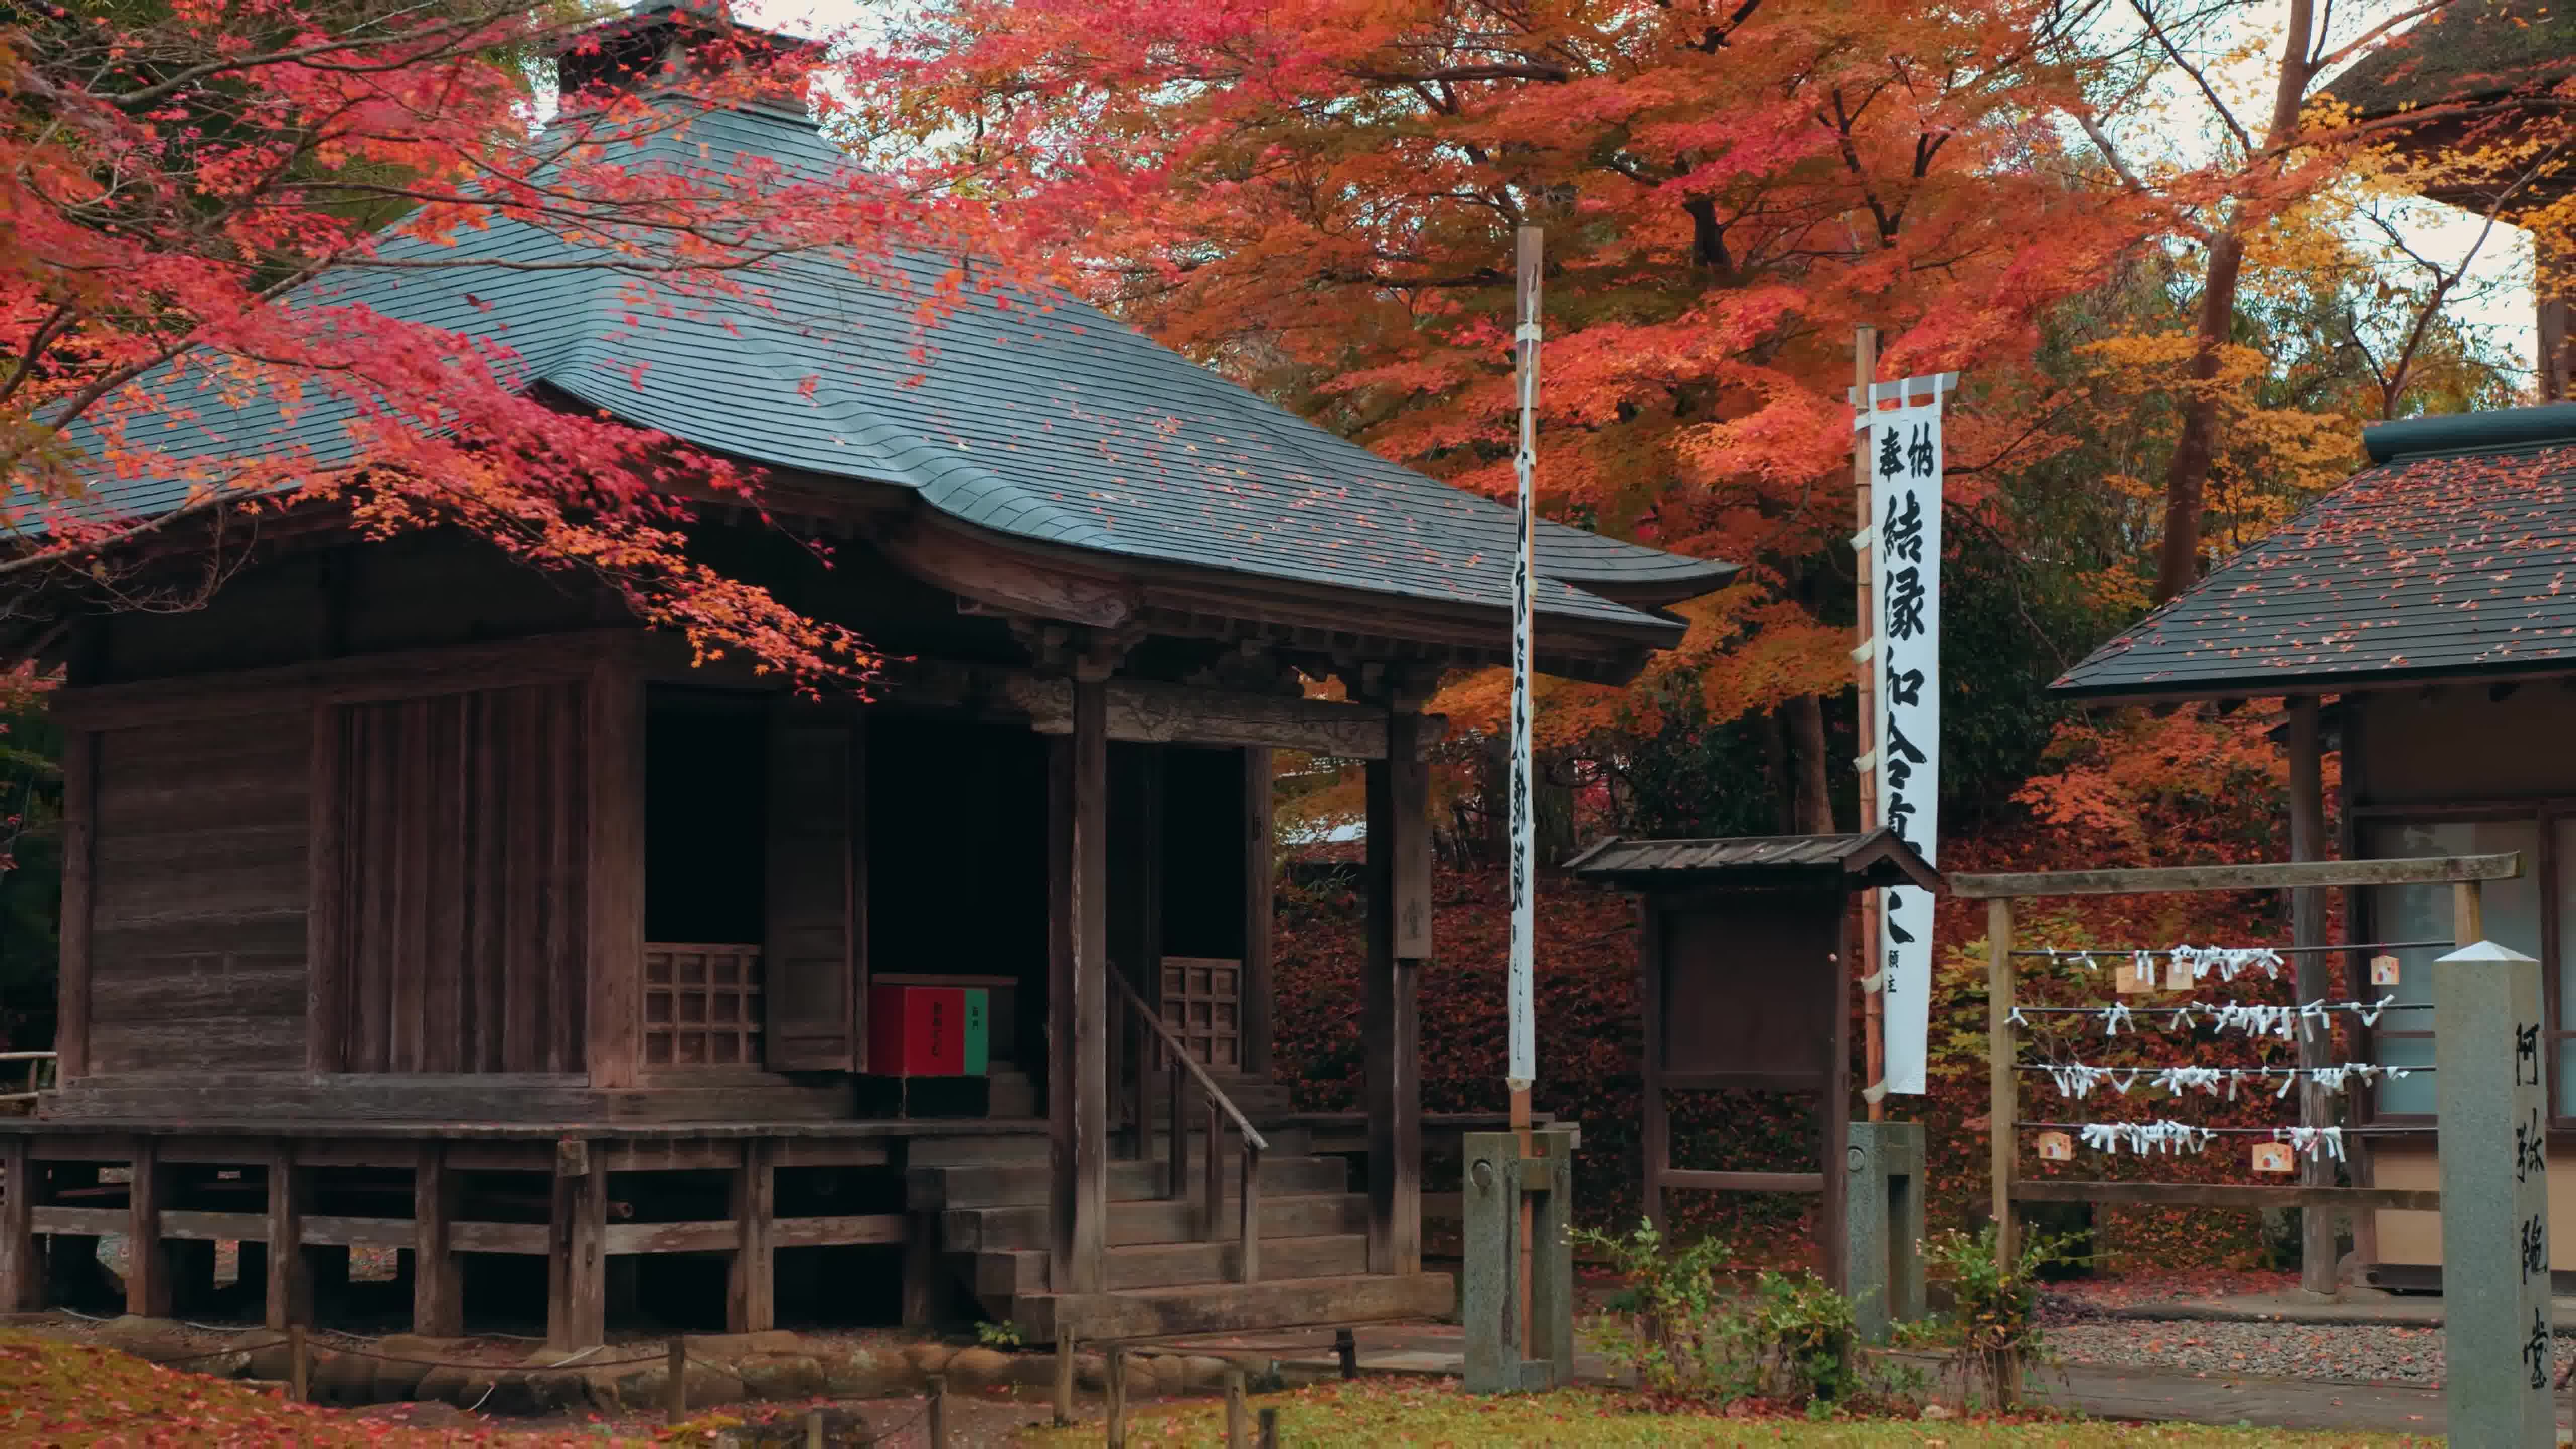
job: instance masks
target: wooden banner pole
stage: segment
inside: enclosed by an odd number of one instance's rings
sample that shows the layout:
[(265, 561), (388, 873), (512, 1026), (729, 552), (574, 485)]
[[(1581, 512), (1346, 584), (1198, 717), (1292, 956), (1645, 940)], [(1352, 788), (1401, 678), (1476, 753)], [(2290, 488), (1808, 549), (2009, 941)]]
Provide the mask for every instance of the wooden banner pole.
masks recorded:
[[(1863, 984), (1864, 1028), (1864, 1099), (1867, 1121), (1878, 1122), (1885, 1117), (1884, 967), (1879, 950), (1880, 905), (1877, 891), (1861, 892), (1856, 968), (1859, 981), (1879, 980), (1878, 990)], [(1873, 550), (1856, 548), (1856, 648), (1862, 650), (1857, 659), (1856, 749), (1861, 761), (1872, 761), (1877, 738), (1874, 637)], [(1866, 538), (1875, 527), (1871, 503), (1870, 436), (1856, 427), (1853, 444), (1853, 478), (1857, 537)], [(1874, 408), (1869, 391), (1876, 372), (1877, 332), (1872, 326), (1856, 327), (1854, 347), (1855, 408), (1864, 417)], [(1863, 835), (1879, 825), (1875, 765), (1857, 770), (1857, 828)]]
[[(1509, 1125), (1517, 1136), (1519, 1155), (1527, 1160), (1533, 1147), (1531, 1088), (1534, 1077), (1534, 903), (1535, 887), (1533, 706), (1535, 555), (1535, 402), (1539, 377), (1541, 335), (1542, 229), (1524, 225), (1516, 233), (1516, 362), (1519, 410), (1519, 445), (1517, 453), (1517, 554), (1514, 565), (1510, 847), (1511, 935), (1507, 968)], [(1530, 1341), (1534, 1207), (1525, 1194), (1520, 1201), (1514, 1280), (1518, 1333), (1507, 1337), (1525, 1348)]]

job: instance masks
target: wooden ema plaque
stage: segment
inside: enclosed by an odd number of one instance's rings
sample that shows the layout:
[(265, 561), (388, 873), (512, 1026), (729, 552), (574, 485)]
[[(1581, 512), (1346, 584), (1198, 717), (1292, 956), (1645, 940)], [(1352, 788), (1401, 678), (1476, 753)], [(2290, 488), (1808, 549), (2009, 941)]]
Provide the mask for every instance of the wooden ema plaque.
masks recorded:
[(2295, 1172), (2295, 1157), (2289, 1144), (2277, 1142), (2257, 1142), (2251, 1146), (2251, 1163), (2253, 1170), (2259, 1173), (2286, 1175)]
[(2160, 989), (2155, 959), (2151, 956), (2129, 956), (2121, 959), (2116, 968), (2116, 989), (2123, 994), (2137, 994), (2154, 992)]
[(2370, 960), (2370, 981), (2373, 986), (2396, 988), (2401, 982), (2401, 962), (2395, 955), (2378, 955)]
[(2039, 1133), (2034, 1141), (2039, 1160), (2060, 1162), (2072, 1160), (2074, 1153), (2072, 1137), (2067, 1132), (2051, 1130)]
[(2196, 986), (2196, 979), (2191, 964), (2178, 954), (2168, 958), (2164, 976), (2165, 989), (2173, 991), (2190, 991)]

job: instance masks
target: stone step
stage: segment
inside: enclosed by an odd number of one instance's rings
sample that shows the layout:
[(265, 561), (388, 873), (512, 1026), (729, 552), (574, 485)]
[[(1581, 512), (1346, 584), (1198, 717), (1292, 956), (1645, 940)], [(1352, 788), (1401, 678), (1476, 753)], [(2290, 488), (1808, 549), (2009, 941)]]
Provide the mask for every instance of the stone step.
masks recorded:
[(1078, 1295), (1025, 1294), (1010, 1301), (1010, 1320), (1027, 1344), (1053, 1343), (1061, 1326), (1070, 1325), (1078, 1340), (1156, 1340), (1195, 1335), (1446, 1318), (1457, 1308), (1453, 1281), (1448, 1273), (1370, 1274), (1308, 1278), (1269, 1278), (1265, 1243), (1264, 1280), (1249, 1285), (1223, 1282)]
[[(1104, 1257), (1104, 1289), (1115, 1292), (1233, 1281), (1240, 1245), (1228, 1243), (1178, 1242), (1111, 1247)], [(1367, 1265), (1366, 1234), (1346, 1233), (1261, 1241), (1260, 1270), (1263, 1279), (1338, 1277), (1364, 1273)], [(1018, 1298), (1047, 1292), (1049, 1254), (1040, 1249), (979, 1252), (974, 1261), (974, 1289), (980, 1296)]]
[[(1042, 1205), (946, 1208), (940, 1216), (941, 1247), (950, 1253), (1045, 1248), (1048, 1234), (1047, 1208)], [(1261, 1236), (1266, 1240), (1366, 1231), (1368, 1204), (1365, 1194), (1265, 1195), (1261, 1204)], [(1136, 1244), (1204, 1240), (1204, 1210), (1193, 1200), (1153, 1199), (1112, 1203), (1106, 1227), (1107, 1240), (1112, 1247)], [(1237, 1222), (1239, 1199), (1230, 1197), (1220, 1213), (1219, 1233), (1230, 1236)]]
[[(1051, 1170), (1043, 1161), (1026, 1163), (972, 1163), (949, 1166), (915, 1166), (907, 1172), (907, 1203), (912, 1210), (922, 1211), (953, 1207), (1043, 1206), (1047, 1200)], [(1338, 1194), (1349, 1190), (1349, 1168), (1342, 1158), (1264, 1155), (1259, 1176), (1265, 1194)], [(1107, 1169), (1109, 1196), (1114, 1203), (1161, 1198), (1166, 1168), (1160, 1161), (1114, 1161)], [(1228, 1197), (1239, 1193), (1241, 1156), (1231, 1152), (1223, 1154)]]

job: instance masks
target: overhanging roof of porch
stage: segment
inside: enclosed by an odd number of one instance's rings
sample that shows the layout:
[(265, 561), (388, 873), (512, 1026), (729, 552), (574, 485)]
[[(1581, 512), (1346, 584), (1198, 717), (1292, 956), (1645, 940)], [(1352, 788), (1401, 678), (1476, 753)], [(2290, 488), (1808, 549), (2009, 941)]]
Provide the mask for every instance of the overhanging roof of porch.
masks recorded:
[(2576, 403), (2394, 421), (2364, 429), (2372, 465), (2071, 668), (2050, 686), (2058, 696), (2101, 701), (2139, 701), (2335, 692), (2427, 682), (2576, 673)]

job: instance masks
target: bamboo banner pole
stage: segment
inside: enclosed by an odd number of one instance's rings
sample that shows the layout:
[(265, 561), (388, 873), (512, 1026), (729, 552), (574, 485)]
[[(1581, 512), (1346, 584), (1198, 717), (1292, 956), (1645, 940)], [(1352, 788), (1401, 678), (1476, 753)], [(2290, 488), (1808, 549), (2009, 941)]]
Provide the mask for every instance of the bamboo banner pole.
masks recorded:
[[(1533, 712), (1535, 521), (1535, 412), (1541, 338), (1542, 230), (1526, 226), (1517, 230), (1515, 343), (1519, 409), (1519, 443), (1515, 463), (1517, 487), (1516, 552), (1513, 569), (1513, 631), (1511, 712), (1510, 841), (1511, 931), (1507, 977), (1509, 1126), (1517, 1134), (1519, 1155), (1528, 1159), (1532, 1146), (1531, 1087), (1535, 1077), (1533, 1003), (1535, 917)], [(1525, 1194), (1520, 1201), (1515, 1283), (1521, 1341), (1526, 1342), (1531, 1304), (1533, 1206)]]
[[(1870, 433), (1855, 427), (1853, 450), (1856, 571), (1855, 667), (1857, 690), (1855, 761), (1858, 777), (1857, 830), (1865, 834), (1879, 825), (1874, 752), (1877, 740), (1875, 666), (1870, 650), (1875, 636), (1874, 594), (1868, 546), (1875, 527), (1871, 504)], [(1878, 1122), (1885, 1116), (1884, 975), (1878, 952), (1880, 908), (1876, 890), (1861, 893), (1856, 959), (1864, 1004), (1864, 1099), (1867, 1121)], [(1863, 324), (1854, 330), (1854, 406), (1865, 415), (1873, 406), (1870, 389), (1876, 373), (1877, 329)]]

